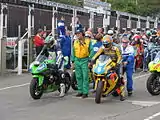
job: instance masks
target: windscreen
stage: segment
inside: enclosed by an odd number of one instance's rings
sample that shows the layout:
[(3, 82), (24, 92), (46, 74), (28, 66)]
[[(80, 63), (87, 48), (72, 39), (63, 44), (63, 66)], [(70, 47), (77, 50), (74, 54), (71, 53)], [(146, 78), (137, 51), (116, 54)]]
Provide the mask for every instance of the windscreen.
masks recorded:
[(36, 61), (40, 62), (40, 63), (47, 59), (48, 58), (44, 55), (39, 55), (38, 57), (37, 55)]
[(156, 56), (155, 59), (158, 58), (160, 59), (160, 51), (159, 51)]
[(106, 62), (109, 58), (110, 60), (110, 57), (106, 55), (100, 55), (99, 57), (99, 61), (103, 63), (104, 62)]

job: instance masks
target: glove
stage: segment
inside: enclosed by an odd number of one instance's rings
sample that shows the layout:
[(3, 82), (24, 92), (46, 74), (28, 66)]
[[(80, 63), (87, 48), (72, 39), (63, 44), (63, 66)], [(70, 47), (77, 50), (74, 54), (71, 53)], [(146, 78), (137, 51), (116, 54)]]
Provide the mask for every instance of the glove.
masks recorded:
[(88, 67), (91, 68), (92, 68), (92, 67), (95, 62), (95, 60), (89, 60), (89, 62)]
[(116, 64), (115, 69), (118, 70), (120, 69), (120, 64)]
[(129, 63), (127, 62), (123, 62), (124, 67)]

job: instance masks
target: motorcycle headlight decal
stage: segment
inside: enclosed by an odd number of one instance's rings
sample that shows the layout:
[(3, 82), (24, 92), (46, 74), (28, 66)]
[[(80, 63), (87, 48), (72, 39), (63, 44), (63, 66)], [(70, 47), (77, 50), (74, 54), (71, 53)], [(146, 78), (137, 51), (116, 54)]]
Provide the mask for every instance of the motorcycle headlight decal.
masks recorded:
[(98, 67), (97, 71), (100, 72), (101, 72), (102, 68), (103, 67)]
[(37, 71), (40, 71), (47, 67), (46, 64), (41, 64), (37, 69)]

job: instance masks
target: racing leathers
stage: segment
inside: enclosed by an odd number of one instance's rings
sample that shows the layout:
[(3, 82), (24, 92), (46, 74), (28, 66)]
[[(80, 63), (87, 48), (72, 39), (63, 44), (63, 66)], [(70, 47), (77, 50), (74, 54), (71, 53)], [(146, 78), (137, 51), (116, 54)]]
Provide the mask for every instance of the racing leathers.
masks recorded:
[(120, 94), (120, 100), (124, 101), (122, 100), (124, 100), (124, 95), (125, 97), (124, 93), (125, 95), (124, 90), (124, 83), (121, 81), (119, 71), (120, 65), (122, 60), (122, 56), (120, 51), (118, 47), (114, 46), (110, 46), (112, 47), (108, 49), (106, 49), (103, 45), (94, 56), (93, 55), (92, 61), (96, 60), (96, 58), (102, 54), (104, 54), (110, 56), (112, 60), (115, 64), (115, 66), (113, 66), (113, 69), (115, 69), (119, 79), (118, 82), (118, 84), (119, 88), (118, 86), (119, 92), (118, 94)]
[(115, 61), (115, 66), (113, 67), (116, 67), (118, 65), (119, 66), (121, 62), (122, 58), (120, 50), (115, 46), (113, 46), (109, 49), (105, 49), (105, 48), (103, 45), (93, 57), (92, 60), (94, 60), (100, 55), (103, 53), (104, 54), (110, 56), (113, 61), (114, 63)]

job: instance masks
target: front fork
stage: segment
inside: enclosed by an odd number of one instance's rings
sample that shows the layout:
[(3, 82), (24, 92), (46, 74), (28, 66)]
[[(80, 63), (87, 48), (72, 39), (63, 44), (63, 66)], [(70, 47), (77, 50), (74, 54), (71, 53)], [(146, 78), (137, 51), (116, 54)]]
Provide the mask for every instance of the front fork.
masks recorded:
[(44, 76), (40, 75), (33, 75), (33, 78), (37, 78), (38, 80), (38, 86), (42, 86), (42, 85), (44, 81)]

